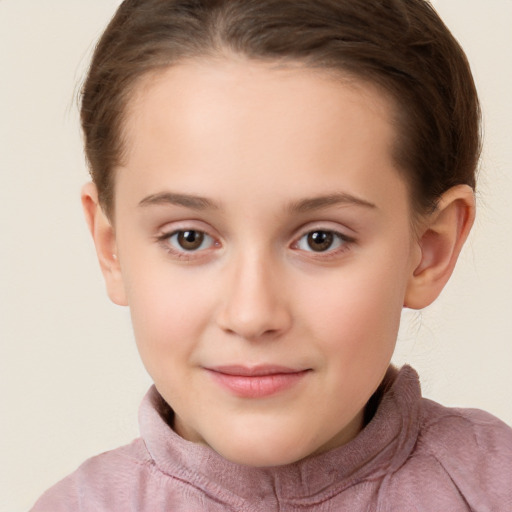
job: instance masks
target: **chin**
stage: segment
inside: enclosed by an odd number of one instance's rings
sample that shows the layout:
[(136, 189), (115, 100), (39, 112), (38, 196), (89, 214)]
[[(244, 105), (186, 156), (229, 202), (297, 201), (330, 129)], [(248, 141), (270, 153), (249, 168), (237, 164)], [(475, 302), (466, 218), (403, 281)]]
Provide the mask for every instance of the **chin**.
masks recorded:
[(259, 468), (281, 466), (293, 463), (304, 457), (304, 456), (287, 453), (262, 453), (257, 451), (251, 452), (234, 453), (231, 449), (229, 454), (220, 453), (224, 458), (236, 464)]
[(304, 449), (304, 445), (299, 442), (290, 443), (281, 439), (274, 442), (266, 441), (260, 438), (260, 443), (248, 442), (245, 438), (235, 441), (232, 437), (225, 446), (212, 446), (213, 449), (223, 457), (233, 463), (253, 467), (269, 467), (280, 466), (290, 464), (302, 459), (314, 451), (314, 449), (308, 451)]

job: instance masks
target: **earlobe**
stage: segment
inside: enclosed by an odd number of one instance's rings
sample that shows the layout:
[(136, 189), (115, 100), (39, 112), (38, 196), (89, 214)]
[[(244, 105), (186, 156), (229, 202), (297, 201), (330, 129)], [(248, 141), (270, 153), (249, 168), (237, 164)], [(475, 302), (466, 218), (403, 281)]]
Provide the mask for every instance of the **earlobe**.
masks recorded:
[(473, 189), (466, 185), (456, 185), (443, 194), (438, 203), (436, 210), (426, 218), (419, 235), (418, 243), (421, 254), (420, 262), (414, 269), (408, 283), (404, 304), (408, 308), (421, 309), (432, 303), (439, 295), (451, 276), (461, 250), (473, 224), (475, 215), (475, 202)]
[(88, 183), (82, 188), (81, 199), (86, 221), (93, 238), (100, 267), (105, 280), (108, 294), (110, 298), (115, 304), (122, 305), (127, 305), (119, 260), (117, 253), (116, 239), (114, 227), (103, 211), (99, 203), (96, 186), (92, 183)]

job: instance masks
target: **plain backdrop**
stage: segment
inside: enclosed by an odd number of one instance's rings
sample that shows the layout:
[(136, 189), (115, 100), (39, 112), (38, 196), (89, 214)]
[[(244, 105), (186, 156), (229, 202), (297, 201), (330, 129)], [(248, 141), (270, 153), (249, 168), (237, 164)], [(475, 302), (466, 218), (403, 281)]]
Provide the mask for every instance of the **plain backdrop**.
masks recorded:
[[(95, 41), (120, 2), (111, 0), (0, 0), (0, 512), (25, 512), (45, 489), (76, 468), (85, 458), (128, 442), (138, 434), (137, 409), (150, 381), (138, 359), (127, 310), (109, 304), (80, 207), (79, 190), (88, 177), (82, 151), (75, 97)], [(447, 405), (484, 408), (512, 424), (511, 376), (512, 350), (512, 0), (436, 0), (435, 6), (468, 53), (481, 97), (484, 114), (485, 142), (478, 193), (478, 221), (454, 276), (436, 304), (420, 314), (405, 312), (395, 360), (399, 364), (410, 362), (420, 373), (425, 395)]]

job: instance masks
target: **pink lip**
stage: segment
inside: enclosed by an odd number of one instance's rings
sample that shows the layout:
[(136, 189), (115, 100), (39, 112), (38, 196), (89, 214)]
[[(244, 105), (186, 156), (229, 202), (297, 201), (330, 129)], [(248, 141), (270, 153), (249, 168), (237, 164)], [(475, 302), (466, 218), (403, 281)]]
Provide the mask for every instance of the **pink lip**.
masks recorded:
[(245, 398), (263, 398), (283, 391), (290, 388), (299, 382), (310, 370), (299, 370), (281, 366), (269, 365), (265, 365), (250, 367), (233, 365), (205, 368), (216, 382), (237, 396)]

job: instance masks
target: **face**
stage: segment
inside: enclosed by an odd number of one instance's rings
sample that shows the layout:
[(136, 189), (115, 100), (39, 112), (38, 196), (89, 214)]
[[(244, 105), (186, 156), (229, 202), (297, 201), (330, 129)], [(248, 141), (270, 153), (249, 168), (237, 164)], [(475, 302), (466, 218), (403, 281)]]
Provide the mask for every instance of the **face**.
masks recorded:
[(140, 355), (159, 392), (175, 411), (174, 429), (187, 440), (206, 444), (231, 461), (260, 466), (286, 464), (346, 443), (361, 431), (364, 406), (381, 381), (391, 360), (408, 282), (418, 262), (417, 244), (411, 230), (411, 215), (407, 188), (392, 159), (392, 105), (383, 94), (365, 84), (298, 67), (279, 68), (253, 61), (225, 61), (184, 63), (140, 84), (126, 119), (126, 164), (116, 170), (115, 211), (115, 243), (122, 281), (122, 302), (129, 305)]

